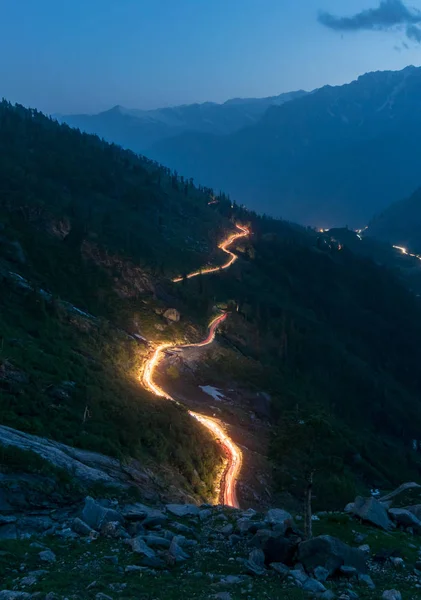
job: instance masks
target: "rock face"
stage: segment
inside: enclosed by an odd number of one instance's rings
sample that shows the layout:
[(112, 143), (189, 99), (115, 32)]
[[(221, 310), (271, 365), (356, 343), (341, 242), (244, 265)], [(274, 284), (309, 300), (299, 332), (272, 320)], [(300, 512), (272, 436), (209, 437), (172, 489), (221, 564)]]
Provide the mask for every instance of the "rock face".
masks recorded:
[(365, 498), (358, 496), (355, 501), (351, 510), (352, 514), (353, 514), (361, 519), (387, 531), (393, 527), (392, 523), (389, 518), (385, 506), (373, 497)]
[(315, 568), (321, 566), (328, 570), (329, 576), (333, 575), (342, 565), (354, 566), (360, 573), (367, 573), (367, 565), (365, 555), (360, 551), (352, 548), (338, 539), (328, 535), (323, 535), (301, 543), (298, 548), (298, 559), (308, 572), (313, 572)]
[(168, 308), (163, 314), (164, 317), (168, 320), (172, 322), (179, 322), (181, 317), (179, 311), (174, 308)]

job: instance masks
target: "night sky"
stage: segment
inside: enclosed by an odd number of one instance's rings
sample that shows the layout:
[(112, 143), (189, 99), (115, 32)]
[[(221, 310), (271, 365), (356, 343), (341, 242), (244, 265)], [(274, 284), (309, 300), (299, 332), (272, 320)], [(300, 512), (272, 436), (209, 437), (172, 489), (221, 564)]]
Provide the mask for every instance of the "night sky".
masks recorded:
[(9, 100), (38, 108), (48, 113), (98, 112), (118, 104), (131, 108), (150, 108), (211, 100), (220, 102), (233, 97), (266, 96), (299, 89), (310, 90), (328, 83), (333, 85), (347, 82), (368, 71), (403, 68), (409, 64), (421, 65), (421, 32), (419, 28), (421, 0), (412, 0), (406, 5), (399, 0), (231, 0), (0, 0), (0, 95)]

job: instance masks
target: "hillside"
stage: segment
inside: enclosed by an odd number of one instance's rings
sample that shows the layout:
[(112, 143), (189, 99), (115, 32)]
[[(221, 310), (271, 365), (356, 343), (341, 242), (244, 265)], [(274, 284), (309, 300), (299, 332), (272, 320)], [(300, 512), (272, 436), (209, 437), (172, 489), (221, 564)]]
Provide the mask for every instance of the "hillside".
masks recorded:
[(199, 132), (222, 135), (231, 133), (256, 122), (270, 106), (277, 106), (305, 95), (305, 91), (298, 91), (265, 98), (242, 98), (232, 99), (220, 104), (210, 102), (149, 110), (135, 110), (117, 106), (107, 111), (92, 115), (67, 115), (57, 117), (61, 121), (84, 132), (96, 134), (108, 141), (113, 142), (137, 152), (145, 152), (149, 146), (161, 140), (175, 136), (187, 131)]
[[(0, 201), (2, 293), (0, 297), (0, 421), (4, 425), (125, 460), (137, 459), (160, 481), (161, 494), (214, 500), (214, 487), (225, 458), (223, 450), (200, 424), (192, 420), (185, 407), (210, 416), (217, 415), (243, 453), (245, 466), (239, 481), (240, 505), (267, 504), (280, 495), (292, 505), (301, 497), (307, 469), (315, 469), (315, 500), (317, 507), (340, 508), (356, 491), (374, 487), (389, 488), (403, 480), (419, 477), (421, 463), (416, 443), (421, 425), (419, 361), (420, 357), (421, 312), (417, 298), (389, 271), (347, 249), (319, 249), (316, 232), (245, 211), (222, 194), (218, 197), (148, 160), (48, 119), (39, 113), (3, 102), (0, 107), (1, 183)], [(197, 352), (169, 352), (159, 367), (159, 383), (181, 401), (182, 406), (158, 398), (140, 386), (139, 374), (152, 349), (162, 343), (178, 346), (203, 340), (217, 306), (229, 312), (215, 343)], [(235, 229), (234, 222), (249, 224), (253, 235), (236, 243), (235, 252), (240, 258), (228, 269), (175, 283), (171, 279), (210, 264), (221, 265), (224, 259), (217, 243)], [(211, 398), (198, 386), (210, 386), (221, 390), (222, 400)]]
[(311, 94), (280, 106), (271, 107), (256, 124), (226, 136), (188, 133), (156, 143), (148, 151), (148, 155), (202, 182), (228, 192), (237, 200), (256, 210), (302, 223), (322, 227), (344, 226), (361, 227), (375, 214), (419, 186), (421, 165), (417, 145), (421, 130), (421, 120), (418, 108), (421, 96), (421, 68), (409, 67), (402, 71), (367, 73), (350, 84), (336, 87), (326, 86)]
[(368, 224), (367, 234), (381, 240), (409, 249), (410, 252), (417, 253), (421, 253), (421, 189), (419, 189), (406, 199), (394, 203), (381, 213), (374, 217)]

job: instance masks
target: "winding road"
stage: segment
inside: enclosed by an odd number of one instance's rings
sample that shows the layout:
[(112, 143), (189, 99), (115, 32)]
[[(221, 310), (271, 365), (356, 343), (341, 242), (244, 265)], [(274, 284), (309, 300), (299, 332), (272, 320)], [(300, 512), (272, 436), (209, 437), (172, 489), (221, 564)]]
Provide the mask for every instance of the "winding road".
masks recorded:
[[(211, 274), (230, 267), (239, 257), (228, 248), (239, 239), (250, 235), (249, 228), (236, 224), (236, 228), (240, 231), (231, 235), (218, 245), (221, 250), (230, 256), (229, 260), (223, 266), (205, 268), (191, 273), (186, 276), (187, 279), (191, 279), (200, 275)], [(181, 276), (171, 280), (175, 283), (181, 282), (184, 278)]]
[[(236, 485), (242, 465), (242, 452), (225, 431), (223, 426), (214, 419), (188, 410), (190, 415), (208, 429), (224, 448), (228, 456), (228, 467), (224, 475), (223, 498), (224, 505), (240, 508), (236, 492)], [(224, 312), (213, 319), (208, 326), (208, 336), (199, 343), (176, 346), (170, 343), (165, 343), (157, 346), (145, 363), (140, 379), (145, 388), (156, 395), (178, 403), (179, 402), (159, 386), (154, 380), (155, 371), (169, 350), (207, 346), (214, 341), (218, 326), (227, 318), (228, 314)], [(219, 267), (205, 269), (188, 274), (187, 279), (200, 275), (213, 273), (229, 267), (239, 258), (228, 248), (240, 238), (247, 237), (250, 233), (248, 228), (237, 224), (238, 233), (230, 234), (218, 247), (231, 257), (225, 264)], [(182, 281), (183, 277), (172, 279), (176, 283)]]

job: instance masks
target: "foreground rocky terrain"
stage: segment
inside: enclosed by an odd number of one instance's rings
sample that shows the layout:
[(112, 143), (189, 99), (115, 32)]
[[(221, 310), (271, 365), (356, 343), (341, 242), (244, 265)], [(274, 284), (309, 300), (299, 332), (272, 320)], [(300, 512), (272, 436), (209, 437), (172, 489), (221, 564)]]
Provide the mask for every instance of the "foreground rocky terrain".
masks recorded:
[(326, 600), (355, 600), (359, 598), (393, 600), (421, 598), (421, 503), (401, 508), (402, 503), (420, 501), (421, 487), (416, 484), (407, 484), (382, 499), (358, 498), (342, 512), (319, 513), (313, 517), (314, 538), (304, 541), (301, 516), (293, 516), (283, 509), (271, 509), (263, 514), (251, 509), (243, 511), (220, 506), (185, 504), (164, 504), (152, 506), (111, 497), (94, 499), (90, 496), (62, 507), (19, 510), (18, 506), (2, 507), (0, 518), (0, 600), (40, 599), (52, 600), (93, 598), (103, 600), (122, 598), (171, 599), (186, 597), (201, 599), (213, 598), (223, 600), (272, 598), (295, 599), (314, 597)]

